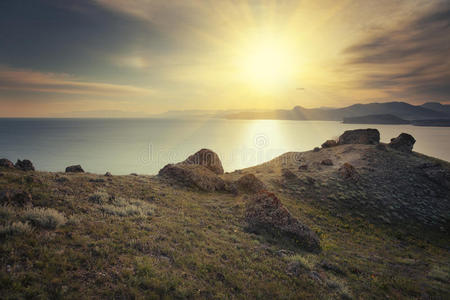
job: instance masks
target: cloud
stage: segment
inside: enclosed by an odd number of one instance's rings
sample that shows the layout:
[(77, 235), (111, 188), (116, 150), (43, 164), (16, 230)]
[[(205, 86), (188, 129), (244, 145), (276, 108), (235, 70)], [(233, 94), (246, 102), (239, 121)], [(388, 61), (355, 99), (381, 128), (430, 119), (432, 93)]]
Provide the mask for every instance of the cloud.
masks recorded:
[(152, 93), (152, 90), (128, 85), (122, 85), (106, 83), (82, 81), (78, 80), (67, 74), (55, 73), (45, 73), (28, 70), (16, 69), (5, 67), (0, 67), (0, 91), (21, 91), (66, 94), (82, 95), (105, 96), (126, 96), (147, 95)]
[(371, 36), (367, 39), (349, 47), (344, 52), (347, 58), (345, 70), (358, 73), (362, 76), (358, 83), (362, 88), (377, 89), (385, 89), (390, 96), (407, 97), (411, 99), (431, 99), (443, 101), (450, 100), (450, 5), (448, 1), (439, 2), (430, 9), (392, 29)]

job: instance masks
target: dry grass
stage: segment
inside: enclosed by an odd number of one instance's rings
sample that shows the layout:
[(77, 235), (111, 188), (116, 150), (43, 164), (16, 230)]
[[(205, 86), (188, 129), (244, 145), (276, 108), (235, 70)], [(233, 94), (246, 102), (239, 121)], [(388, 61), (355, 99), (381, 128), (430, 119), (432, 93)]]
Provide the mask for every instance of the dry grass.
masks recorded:
[(50, 208), (44, 208), (37, 207), (31, 208), (26, 209), (23, 213), (23, 219), (30, 222), (34, 226), (39, 228), (50, 229), (54, 229), (65, 224), (66, 224), (67, 220), (65, 216), (61, 213), (54, 209)]

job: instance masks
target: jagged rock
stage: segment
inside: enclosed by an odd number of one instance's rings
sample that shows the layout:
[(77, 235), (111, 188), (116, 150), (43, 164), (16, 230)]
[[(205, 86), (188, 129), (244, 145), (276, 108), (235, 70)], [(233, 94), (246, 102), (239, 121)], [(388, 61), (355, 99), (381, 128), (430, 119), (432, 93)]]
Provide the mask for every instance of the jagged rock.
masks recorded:
[(32, 199), (32, 197), (30, 193), (24, 191), (16, 190), (7, 190), (5, 191), (0, 191), (0, 204), (3, 205), (8, 204), (18, 206), (25, 206), (31, 203)]
[(220, 159), (216, 153), (211, 150), (207, 149), (201, 149), (201, 150), (190, 156), (182, 163), (186, 164), (190, 164), (201, 165), (207, 168), (213, 172), (219, 175), (224, 173), (224, 172)]
[(319, 152), (320, 150), (320, 148), (319, 147), (315, 147), (313, 150), (313, 152)]
[(15, 168), (24, 171), (34, 171), (35, 169), (31, 161), (26, 159), (24, 160), (17, 160), (16, 165), (15, 163)]
[(106, 172), (104, 175), (104, 176), (109, 177), (113, 176), (112, 175), (110, 172)]
[(0, 160), (0, 168), (4, 168), (13, 169), (14, 167), (14, 165), (10, 160), (3, 158), (1, 159)]
[(293, 172), (286, 168), (284, 168), (281, 170), (283, 178), (287, 179), (288, 180), (296, 179), (297, 177)]
[(413, 147), (416, 141), (412, 135), (405, 133), (401, 133), (398, 137), (394, 138), (392, 138), (390, 144), (389, 142), (389, 147), (390, 147), (396, 150), (404, 152), (412, 152)]
[(321, 146), (323, 148), (328, 148), (332, 147), (337, 146), (337, 142), (334, 140), (328, 140), (324, 142)]
[(201, 190), (208, 191), (218, 191), (225, 190), (225, 182), (212, 171), (204, 166), (195, 164), (188, 164), (181, 163), (177, 164), (169, 164), (167, 165), (159, 171), (159, 176), (176, 181), (176, 182), (185, 186), (197, 188)]
[(67, 167), (66, 166), (65, 172), (67, 173), (71, 172), (72, 173), (84, 173), (84, 171), (81, 166), (82, 165), (75, 165)]
[(345, 179), (356, 179), (358, 175), (358, 173), (354, 167), (354, 166), (347, 162), (348, 163), (344, 163), (338, 170), (339, 174)]
[(266, 189), (266, 187), (262, 181), (257, 178), (254, 174), (246, 174), (238, 179), (236, 182), (236, 185), (238, 189), (248, 193), (256, 193), (262, 191)]
[(330, 159), (325, 159), (321, 161), (321, 165), (332, 166), (333, 164), (332, 160)]
[(294, 239), (298, 243), (305, 249), (312, 252), (320, 252), (321, 248), (319, 239), (315, 233), (305, 225), (301, 223), (291, 215), (289, 211), (284, 207), (279, 199), (272, 193), (264, 191), (249, 199), (246, 206), (245, 218), (248, 224), (248, 228), (252, 231), (259, 232), (260, 230), (275, 233), (279, 233)]
[(344, 132), (339, 138), (338, 144), (340, 145), (347, 144), (378, 144), (380, 140), (380, 134), (378, 130), (376, 129), (358, 129), (354, 130), (349, 130)]

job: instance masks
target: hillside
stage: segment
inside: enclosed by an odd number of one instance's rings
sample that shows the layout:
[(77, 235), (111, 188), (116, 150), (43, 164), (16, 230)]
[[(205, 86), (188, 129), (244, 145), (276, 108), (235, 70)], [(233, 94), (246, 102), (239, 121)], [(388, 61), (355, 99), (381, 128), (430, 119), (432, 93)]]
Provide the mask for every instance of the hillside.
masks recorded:
[(323, 120), (342, 121), (344, 118), (357, 117), (369, 115), (393, 115), (406, 120), (435, 119), (446, 119), (450, 118), (450, 114), (446, 111), (441, 109), (435, 105), (431, 105), (435, 110), (428, 107), (429, 105), (416, 106), (403, 102), (389, 102), (385, 103), (357, 104), (342, 108), (316, 108), (310, 109), (297, 106), (290, 110), (277, 110), (265, 112), (245, 112), (230, 114), (226, 117), (230, 119), (274, 119), (297, 120)]
[[(0, 163), (0, 223), (0, 298), (104, 298), (255, 299), (378, 299), (383, 298), (408, 299), (447, 298), (450, 290), (450, 214), (450, 164), (412, 151), (414, 139), (407, 135), (400, 136), (389, 145), (381, 144), (376, 130), (346, 133), (337, 141), (328, 141), (320, 148), (305, 152), (290, 152), (264, 164), (225, 174), (218, 163), (211, 169), (211, 159), (193, 155), (181, 163), (166, 166), (158, 175), (136, 175), (120, 176), (83, 173), (76, 165), (67, 173), (35, 172), (25, 160), (14, 166), (6, 162)], [(279, 206), (269, 218), (280, 231), (254, 231), (250, 226), (254, 201), (266, 193), (260, 190), (269, 190)], [(286, 232), (283, 219), (276, 219), (279, 213), (305, 230), (311, 230), (320, 242), (320, 250), (311, 251)]]
[(356, 117), (346, 117), (343, 119), (343, 123), (350, 124), (409, 124), (412, 122), (397, 117), (393, 115), (388, 114), (386, 115), (371, 115)]

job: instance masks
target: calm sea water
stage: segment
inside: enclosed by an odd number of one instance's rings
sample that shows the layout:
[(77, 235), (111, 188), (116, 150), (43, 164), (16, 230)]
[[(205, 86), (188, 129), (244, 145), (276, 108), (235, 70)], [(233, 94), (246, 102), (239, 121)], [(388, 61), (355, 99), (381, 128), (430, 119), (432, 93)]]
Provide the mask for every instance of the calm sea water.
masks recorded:
[(415, 151), (450, 161), (450, 128), (428, 127), (416, 127), (408, 125), (358, 125), (327, 121), (234, 120), (223, 120), (217, 119), (203, 120), (143, 119), (0, 119), (0, 158), (5, 157), (15, 162), (19, 158), (32, 160), (37, 170), (52, 171), (63, 171), (68, 165), (81, 164), (85, 171), (96, 173), (103, 173), (109, 171), (115, 174), (128, 174), (133, 172), (143, 174), (155, 174), (166, 164), (180, 161), (201, 148), (209, 148), (218, 153), (227, 172), (259, 164), (288, 151), (306, 151), (318, 146), (327, 139), (336, 137), (346, 130), (360, 128), (376, 128), (380, 130), (382, 141), (388, 141), (402, 132), (411, 133), (416, 139)]

